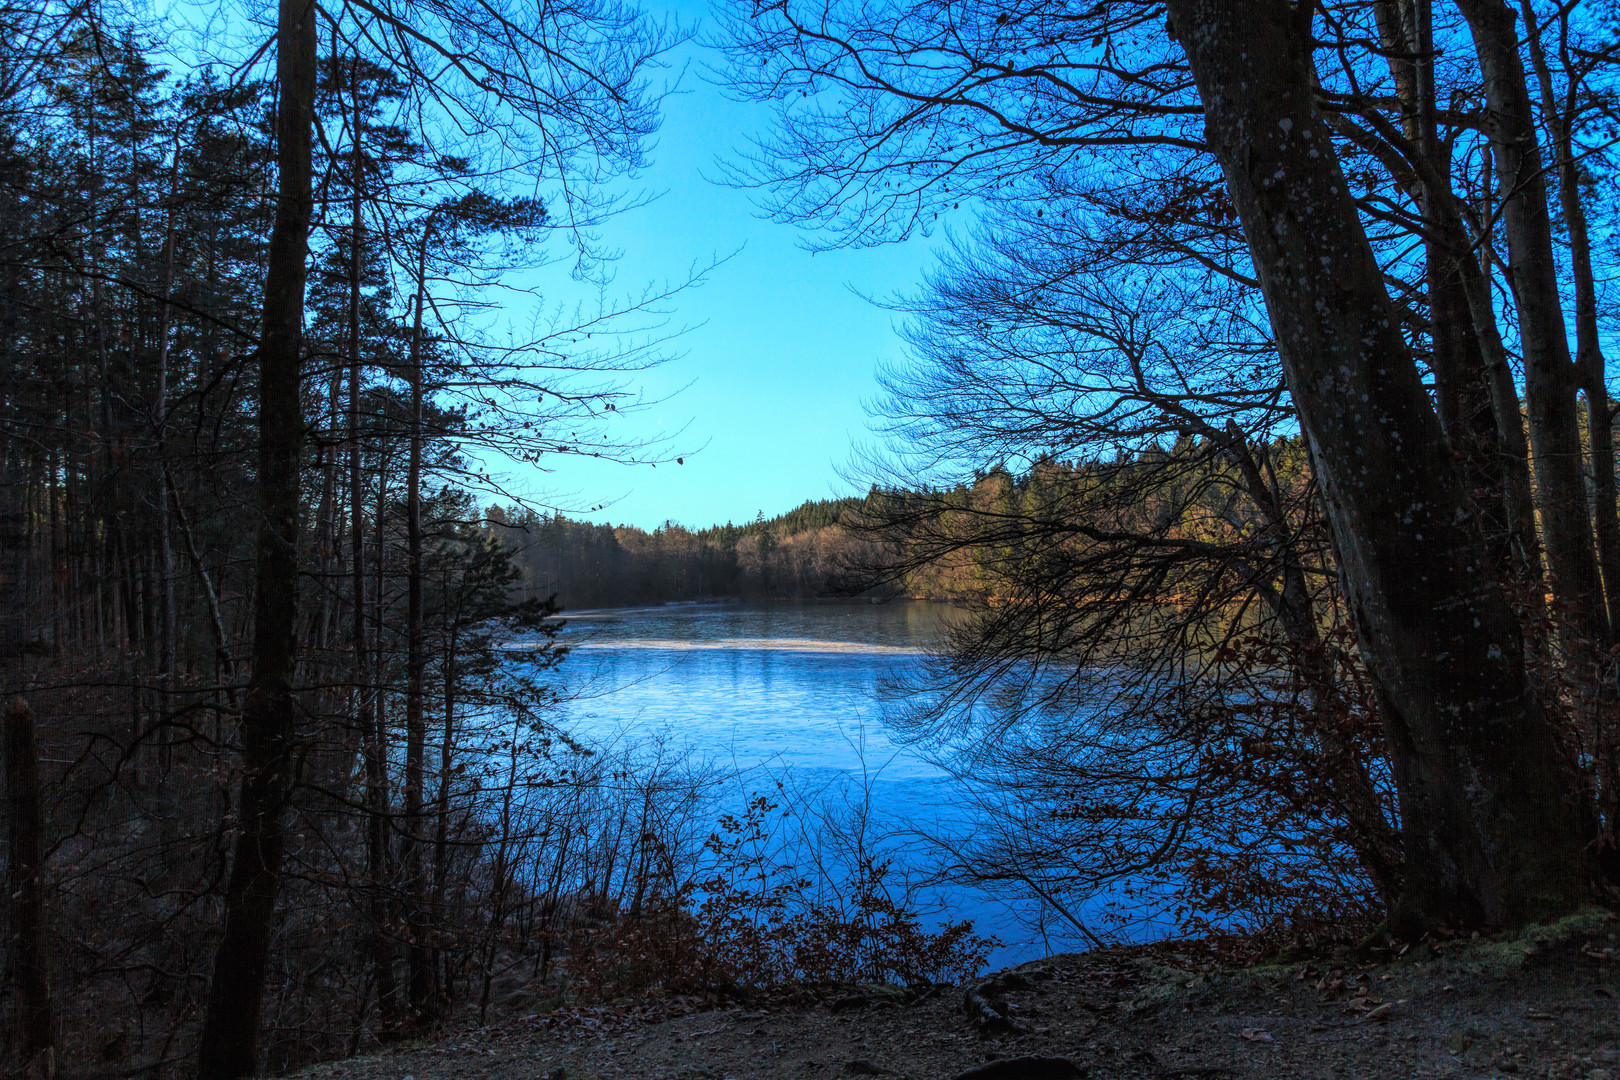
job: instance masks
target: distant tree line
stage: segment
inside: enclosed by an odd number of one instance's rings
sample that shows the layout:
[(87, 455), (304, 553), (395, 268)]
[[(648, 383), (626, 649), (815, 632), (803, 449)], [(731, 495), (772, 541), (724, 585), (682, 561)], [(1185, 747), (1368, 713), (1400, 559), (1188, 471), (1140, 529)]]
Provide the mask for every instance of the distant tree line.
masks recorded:
[(488, 514), (497, 534), (515, 549), (523, 595), (543, 598), (553, 594), (564, 609), (628, 606), (709, 599), (800, 599), (846, 595), (844, 583), (869, 541), (843, 525), (843, 517), (861, 507), (863, 499), (809, 501), (778, 517), (693, 530), (671, 522), (651, 530), (591, 523), (519, 508), (492, 508)]
[[(890, 526), (889, 514), (920, 499), (945, 499), (964, 508), (978, 504), (988, 491), (1021, 502), (1058, 485), (1084, 484), (1093, 471), (1074, 463), (1047, 462), (1020, 476), (998, 465), (948, 489), (936, 492), (874, 488), (867, 496), (808, 501), (777, 517), (692, 529), (670, 521), (650, 531), (630, 526), (593, 523), (519, 507), (491, 507), (486, 515), (492, 533), (510, 547), (520, 574), (513, 598), (554, 599), (563, 610), (726, 599), (775, 600), (845, 598), (955, 600), (994, 595), (998, 578), (989, 568), (997, 557), (994, 538), (964, 557), (916, 558), (903, 531)], [(907, 564), (902, 573), (887, 572), (898, 558)]]

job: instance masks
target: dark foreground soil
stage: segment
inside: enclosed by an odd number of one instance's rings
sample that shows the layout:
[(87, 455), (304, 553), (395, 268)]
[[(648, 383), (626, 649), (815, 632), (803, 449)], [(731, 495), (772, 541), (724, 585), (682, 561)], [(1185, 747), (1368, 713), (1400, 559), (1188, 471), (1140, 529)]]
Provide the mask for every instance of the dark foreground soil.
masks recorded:
[(829, 1080), (836, 1077), (883, 1076), (924, 1080), (1040, 1080), (1156, 1078), (1296, 1078), (1520, 1077), (1620, 1080), (1620, 926), (1611, 915), (1593, 913), (1514, 938), (1421, 946), (1380, 963), (1345, 958), (1215, 971), (1201, 945), (1054, 955), (977, 987), (1011, 1007), (1014, 1030), (988, 1034), (964, 1007), (965, 988), (945, 989), (916, 1002), (879, 987), (844, 987), (811, 1004), (719, 1008), (666, 1019), (628, 1009), (567, 1012), (513, 1019), (480, 1030), (447, 1033), (440, 1042), (396, 1047), (374, 1056), (315, 1067), (300, 1075), (315, 1080), (609, 1080), (636, 1078)]

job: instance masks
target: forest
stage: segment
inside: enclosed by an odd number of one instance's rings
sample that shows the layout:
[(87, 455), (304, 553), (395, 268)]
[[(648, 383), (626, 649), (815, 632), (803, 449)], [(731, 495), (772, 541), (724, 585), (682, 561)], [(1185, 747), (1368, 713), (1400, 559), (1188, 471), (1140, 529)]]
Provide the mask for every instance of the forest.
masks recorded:
[[(767, 520), (761, 512), (755, 521), (692, 530), (670, 521), (653, 530), (593, 523), (521, 509), (493, 507), (487, 514), (496, 535), (515, 551), (521, 577), (515, 588), (528, 598), (553, 597), (566, 610), (725, 599), (761, 600), (827, 598), (860, 592), (852, 576), (864, 562), (869, 540), (841, 522), (862, 507), (863, 499), (809, 501), (786, 513)], [(879, 595), (897, 595), (892, 588)]]
[[(183, 13), (62, 0), (0, 1), (0, 656), (5, 784), (5, 1055), (19, 1075), (269, 1075), (500, 1016), (853, 980), (926, 986), (974, 975), (991, 945), (962, 919), (926, 926), (871, 853), (823, 873), (774, 863), (779, 806), (764, 795), (717, 817), (707, 765), (657, 741), (598, 746), (561, 726), (559, 608), (836, 597), (949, 599), (961, 613), (945, 645), (884, 689), (890, 725), (960, 779), (981, 824), (940, 866), (940, 877), (1040, 902), (1080, 940), (1105, 942), (1079, 907), (1093, 896), (1154, 896), (1184, 935), (1243, 935), (1274, 948), (1427, 941), (1533, 923), (1620, 899), (1620, 519), (1608, 355), (1616, 349), (1620, 13), (1610, 0), (1105, 0), (1083, 9), (1062, 0), (715, 0), (701, 36), (621, 0), (283, 0), (182, 35)], [(726, 172), (774, 223), (824, 251), (933, 237), (933, 268), (888, 298), (906, 353), (884, 365), (857, 496), (709, 529), (608, 527), (513, 487), (517, 469), (578, 457), (649, 468), (674, 456), (621, 421), (649, 407), (638, 380), (674, 356), (663, 320), (703, 274), (611, 300), (612, 254), (594, 238), (656, 149), (669, 55), (697, 41), (726, 93), (768, 120)], [(504, 319), (527, 273), (549, 266), (594, 286), (596, 302)]]

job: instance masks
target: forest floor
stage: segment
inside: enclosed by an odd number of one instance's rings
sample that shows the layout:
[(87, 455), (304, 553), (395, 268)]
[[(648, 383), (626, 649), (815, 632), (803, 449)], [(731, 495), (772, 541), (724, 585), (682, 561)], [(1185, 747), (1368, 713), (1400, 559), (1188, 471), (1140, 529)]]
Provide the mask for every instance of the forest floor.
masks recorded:
[(298, 1075), (309, 1080), (740, 1080), (781, 1077), (802, 1080), (868, 1076), (915, 1080), (1104, 1080), (1274, 1078), (1538, 1077), (1560, 1080), (1620, 1080), (1620, 923), (1613, 914), (1590, 913), (1517, 936), (1421, 946), (1382, 961), (1343, 958), (1223, 969), (1203, 942), (1057, 955), (972, 984), (983, 999), (1008, 1005), (1015, 1030), (986, 1035), (965, 1008), (966, 988), (943, 989), (909, 1003), (893, 988), (847, 986), (817, 1002), (712, 1009), (675, 1016), (620, 1007), (513, 1018), (482, 1029), (447, 1032), (436, 1042), (397, 1046), (373, 1056), (316, 1066)]

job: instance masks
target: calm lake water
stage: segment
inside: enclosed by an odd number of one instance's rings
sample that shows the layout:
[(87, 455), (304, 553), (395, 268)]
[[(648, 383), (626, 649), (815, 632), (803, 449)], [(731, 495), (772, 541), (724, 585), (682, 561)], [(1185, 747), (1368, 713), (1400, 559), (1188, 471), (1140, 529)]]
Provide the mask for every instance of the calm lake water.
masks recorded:
[[(563, 726), (591, 740), (658, 736), (736, 771), (736, 792), (772, 791), (777, 779), (788, 779), (797, 791), (820, 791), (826, 799), (848, 799), (864, 785), (874, 812), (888, 830), (901, 835), (911, 826), (956, 832), (963, 824), (954, 809), (954, 782), (916, 749), (897, 741), (884, 726), (876, 691), (880, 680), (917, 661), (938, 642), (951, 610), (942, 604), (895, 602), (881, 605), (854, 603), (690, 605), (568, 613), (560, 640), (574, 650), (561, 669), (564, 683), (584, 697), (569, 704)], [(973, 919), (978, 930), (1006, 942), (990, 959), (993, 968), (1039, 956), (1068, 942), (1039, 943), (1005, 904), (971, 889), (951, 887), (925, 894), (942, 917)], [(922, 871), (930, 858), (914, 839), (897, 860), (903, 870)]]

